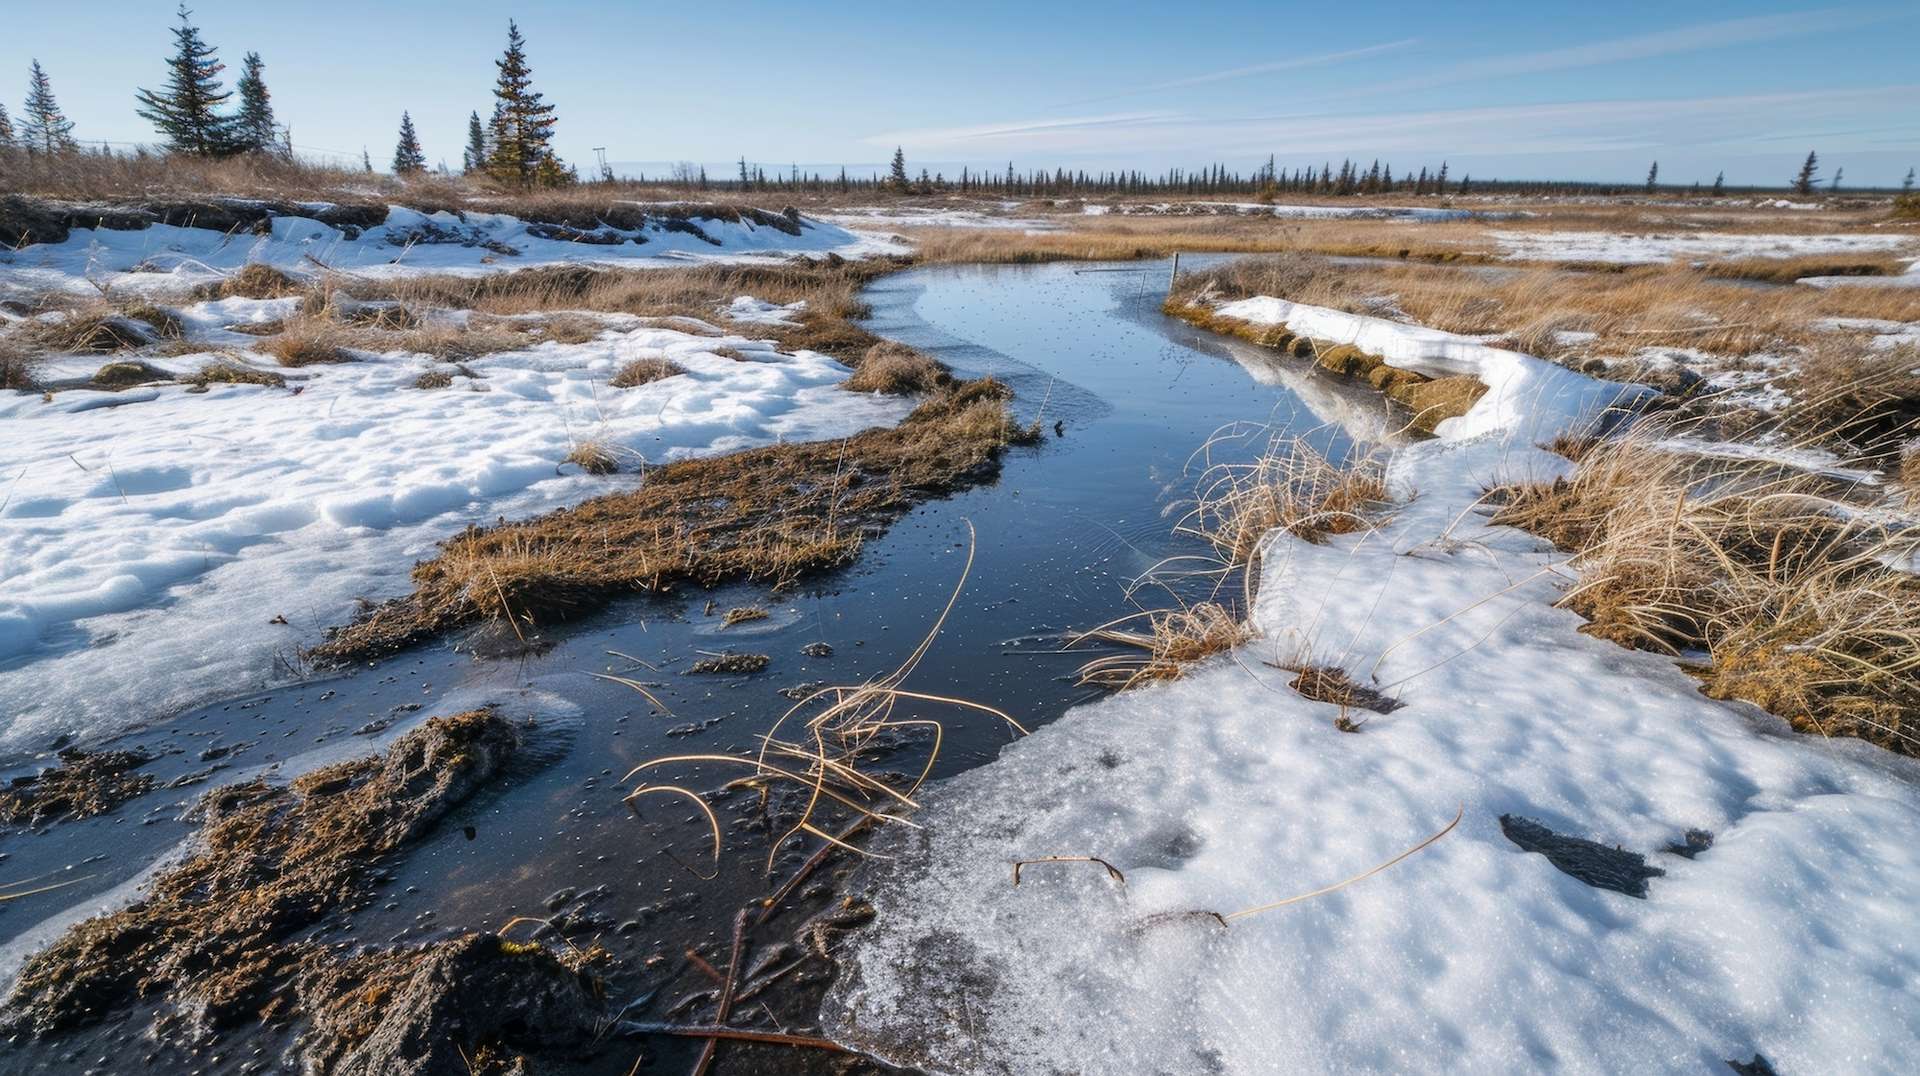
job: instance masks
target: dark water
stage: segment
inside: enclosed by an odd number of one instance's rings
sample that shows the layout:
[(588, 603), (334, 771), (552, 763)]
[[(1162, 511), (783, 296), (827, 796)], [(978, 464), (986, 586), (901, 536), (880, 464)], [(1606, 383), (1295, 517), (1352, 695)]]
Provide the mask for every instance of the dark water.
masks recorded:
[[(728, 849), (710, 881), (710, 835), (689, 807), (660, 800), (637, 818), (623, 803), (622, 773), (663, 754), (745, 754), (789, 703), (777, 690), (812, 681), (851, 685), (894, 669), (924, 636), (961, 573), (972, 525), (976, 552), (972, 575), (939, 638), (906, 687), (995, 705), (1034, 728), (1091, 695), (1071, 675), (1089, 653), (1058, 654), (1061, 634), (1134, 612), (1125, 584), (1165, 557), (1202, 551), (1170, 531), (1197, 470), (1192, 454), (1225, 424), (1243, 421), (1292, 431), (1338, 453), (1354, 429), (1385, 420), (1377, 397), (1246, 345), (1201, 333), (1160, 314), (1166, 263), (926, 268), (883, 278), (870, 288), (873, 331), (932, 351), (964, 375), (990, 374), (1015, 388), (1018, 411), (1048, 425), (1044, 444), (1010, 451), (997, 481), (918, 508), (865, 548), (855, 566), (778, 597), (748, 586), (634, 601), (554, 634), (540, 656), (481, 660), (451, 641), (341, 676), (209, 706), (120, 741), (167, 753), (149, 768), (163, 782), (223, 765), (201, 783), (149, 794), (106, 817), (0, 838), (0, 879), (87, 880), (0, 907), (0, 970), (10, 976), (23, 952), (45, 944), (57, 913), (76, 916), (110, 907), (127, 884), (193, 831), (177, 817), (206, 788), (269, 767), (288, 771), (373, 750), (426, 715), (497, 699), (508, 713), (534, 713), (537, 727), (513, 780), (467, 804), (393, 868), (381, 901), (324, 936), (367, 943), (426, 940), (550, 913), (547, 899), (561, 889), (607, 889), (586, 911), (606, 919), (574, 940), (598, 939), (624, 961), (612, 984), (618, 998), (656, 998), (636, 1015), (658, 1020), (678, 996), (707, 985), (686, 969), (685, 948), (723, 966), (734, 912), (787, 876), (812, 847), (784, 847), (768, 880), (768, 836), (750, 792), (719, 799)], [(198, 1054), (144, 1039), (145, 1013), (51, 1044), (0, 1046), (6, 1072), (119, 1071), (143, 1057), (158, 1071), (277, 1071), (278, 1034), (239, 1036)], [(989, 717), (947, 717), (936, 777), (992, 760), (1011, 733)], [(682, 1071), (694, 1047), (653, 1039), (612, 1044), (564, 1071), (625, 1073), (643, 1048), (657, 1070)], [(698, 650), (767, 652), (769, 670), (746, 678), (681, 675)], [(763, 1047), (725, 1047), (718, 1071), (794, 1071), (797, 1055)], [(818, 892), (752, 935), (757, 954), (788, 939), (832, 894)], [(805, 1028), (814, 994), (799, 988), (740, 1018)], [(696, 789), (713, 789), (747, 770), (702, 762), (658, 774)], [(661, 715), (631, 689), (590, 676), (600, 671), (643, 679), (673, 712)], [(719, 613), (750, 603), (767, 606), (771, 619), (720, 630)], [(831, 657), (805, 657), (801, 648), (822, 641), (834, 647)]]

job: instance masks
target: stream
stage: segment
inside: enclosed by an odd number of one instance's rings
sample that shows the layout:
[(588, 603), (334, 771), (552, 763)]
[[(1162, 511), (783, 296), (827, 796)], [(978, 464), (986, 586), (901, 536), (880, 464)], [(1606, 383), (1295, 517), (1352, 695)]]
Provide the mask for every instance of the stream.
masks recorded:
[[(1097, 693), (1075, 684), (1074, 670), (1099, 650), (1060, 651), (1068, 634), (1156, 605), (1150, 592), (1130, 601), (1127, 584), (1164, 558), (1205, 551), (1172, 530), (1199, 472), (1194, 453), (1228, 423), (1255, 424), (1260, 433), (1215, 444), (1215, 460), (1264, 444), (1268, 428), (1302, 436), (1330, 455), (1393, 426), (1378, 395), (1253, 346), (1204, 333), (1159, 313), (1169, 267), (1153, 263), (921, 268), (881, 278), (868, 289), (872, 331), (933, 353), (965, 376), (991, 375), (1012, 385), (1021, 419), (1040, 418), (1047, 431), (1041, 446), (1009, 450), (997, 480), (918, 507), (865, 547), (854, 565), (777, 596), (748, 585), (632, 600), (551, 634), (543, 652), (478, 659), (469, 639), (431, 645), (373, 665), (199, 708), (100, 747), (143, 748), (161, 755), (145, 769), (163, 786), (105, 816), (0, 837), (0, 875), (77, 881), (66, 888), (0, 905), (0, 975), (11, 977), (23, 959), (75, 920), (118, 905), (195, 827), (179, 817), (208, 788), (264, 772), (281, 776), (374, 751), (425, 717), (491, 702), (537, 723), (513, 778), (469, 801), (389, 869), (381, 900), (346, 921), (328, 921), (315, 935), (367, 944), (425, 941), (568, 909), (581, 944), (595, 937), (622, 960), (612, 984), (618, 998), (654, 996), (650, 1019), (705, 983), (686, 974), (686, 948), (724, 965), (734, 911), (788, 875), (815, 847), (782, 847), (767, 878), (767, 833), (739, 794), (715, 803), (727, 828), (725, 854), (710, 880), (710, 831), (690, 810), (658, 800), (637, 815), (623, 803), (626, 770), (661, 754), (749, 754), (770, 722), (792, 704), (778, 691), (816, 682), (853, 685), (893, 670), (920, 644), (959, 578), (974, 534), (973, 570), (944, 628), (906, 686), (998, 707), (1033, 729)], [(6, 1046), (10, 1072), (121, 1071), (136, 1058), (161, 1071), (283, 1072), (284, 1030), (230, 1036), (202, 1052), (156, 1043), (144, 1034), (151, 1011), (138, 1011), (56, 1041)], [(1011, 733), (987, 717), (948, 718), (935, 778), (991, 762)], [(642, 1048), (658, 1071), (683, 1071), (699, 1045), (653, 1039), (612, 1045), (579, 1064), (539, 1071), (624, 1074)], [(746, 677), (681, 675), (698, 652), (726, 649), (771, 654), (768, 670)], [(722, 1051), (718, 1072), (795, 1071), (795, 1054), (762, 1046), (731, 1046)], [(821, 886), (755, 936), (756, 946), (773, 947), (834, 896)], [(764, 1014), (788, 1026), (809, 1019), (824, 970)], [(673, 770), (674, 783), (710, 790), (747, 771), (706, 763)], [(673, 712), (658, 714), (638, 692), (592, 675), (607, 672), (642, 680)], [(722, 629), (725, 609), (764, 604), (771, 617)], [(35, 771), (51, 758), (16, 767), (5, 776)], [(802, 652), (818, 642), (833, 648), (827, 657)]]

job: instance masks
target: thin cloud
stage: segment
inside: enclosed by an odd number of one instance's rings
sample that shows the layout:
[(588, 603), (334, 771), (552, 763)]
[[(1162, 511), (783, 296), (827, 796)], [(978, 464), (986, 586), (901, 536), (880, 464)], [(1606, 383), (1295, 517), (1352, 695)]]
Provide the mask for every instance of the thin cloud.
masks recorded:
[(1105, 101), (1148, 93), (1153, 93), (1310, 67), (1330, 65), (1402, 49), (1418, 43), (1417, 37), (1397, 41), (1308, 57), (1239, 67), (1140, 86), (1116, 93), (1064, 102), (1062, 107)]
[(1832, 10), (1810, 11), (1734, 19), (1537, 52), (1483, 57), (1446, 67), (1430, 74), (1364, 87), (1357, 92), (1368, 94), (1400, 92), (1491, 78), (1573, 69), (1808, 35), (1890, 19), (1892, 14), (1845, 13)]
[(918, 129), (877, 134), (861, 140), (875, 145), (944, 145), (986, 140), (1027, 138), (1034, 136), (1177, 121), (1186, 118), (1177, 113), (1161, 110), (1155, 111), (1017, 121), (949, 128)]

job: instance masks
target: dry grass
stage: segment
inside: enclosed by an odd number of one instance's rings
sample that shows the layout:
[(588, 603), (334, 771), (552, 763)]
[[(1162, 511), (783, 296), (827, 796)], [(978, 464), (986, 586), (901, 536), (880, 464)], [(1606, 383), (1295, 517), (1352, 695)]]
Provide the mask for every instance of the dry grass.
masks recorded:
[[(1269, 533), (1280, 528), (1310, 542), (1323, 542), (1330, 537), (1375, 529), (1392, 507), (1385, 483), (1385, 462), (1379, 455), (1358, 450), (1343, 458), (1329, 458), (1303, 438), (1275, 434), (1251, 462), (1218, 463), (1209, 467), (1203, 476), (1194, 507), (1177, 529), (1208, 541), (1223, 562), (1234, 567), (1252, 563)], [(1237, 428), (1216, 436), (1216, 442), (1247, 435)]]
[(685, 368), (662, 354), (654, 358), (635, 359), (622, 366), (606, 383), (613, 388), (635, 388), (668, 378), (685, 374)]
[(732, 626), (736, 624), (766, 619), (771, 615), (764, 607), (755, 606), (730, 608), (722, 617), (721, 624), (723, 628)]
[(0, 338), (0, 390), (27, 392), (40, 391), (36, 371), (40, 360), (24, 348), (5, 338)]
[(1739, 279), (1786, 285), (1807, 277), (1834, 276), (1898, 276), (1906, 269), (1906, 260), (1890, 254), (1826, 254), (1776, 258), (1743, 258), (1709, 261), (1700, 265), (1699, 271), (1710, 278)]
[(98, 369), (89, 380), (89, 386), (96, 389), (117, 390), (173, 379), (171, 374), (146, 362), (136, 359), (125, 359), (107, 363)]
[(280, 334), (265, 339), (259, 348), (287, 367), (345, 363), (355, 360), (346, 348), (361, 345), (365, 339), (354, 330), (322, 317), (305, 317), (289, 322)]
[(613, 447), (601, 441), (590, 440), (577, 443), (566, 457), (565, 462), (575, 464), (588, 474), (597, 475), (608, 475), (616, 473), (620, 470), (619, 460)]
[(305, 290), (304, 285), (279, 269), (260, 263), (251, 263), (228, 275), (217, 284), (204, 290), (208, 298), (240, 297), (254, 299), (277, 298), (300, 293)]
[(177, 315), (168, 310), (143, 301), (120, 303), (98, 301), (65, 311), (59, 319), (35, 320), (16, 325), (9, 334), (19, 345), (37, 352), (60, 354), (89, 353), (103, 354), (138, 349), (165, 340), (181, 338), (182, 327)]
[(854, 374), (841, 385), (849, 391), (898, 395), (913, 395), (929, 393), (953, 381), (951, 373), (943, 364), (919, 351), (893, 341), (884, 341), (874, 345), (863, 354)]
[(1517, 526), (1571, 551), (1581, 579), (1562, 602), (1589, 619), (1588, 632), (1624, 645), (1685, 656), (1707, 655), (1698, 671), (1710, 696), (1749, 700), (1787, 719), (1799, 731), (1861, 737), (1902, 753), (1920, 754), (1920, 730), (1913, 723), (1920, 691), (1920, 579), (1893, 567), (1915, 552), (1916, 539), (1835, 502), (1831, 480), (1751, 462), (1705, 460), (1661, 450), (1646, 442), (1650, 433), (1589, 448), (1572, 480), (1497, 489), (1497, 522)]
[(852, 559), (866, 531), (889, 522), (916, 502), (992, 475), (1003, 447), (1035, 436), (1007, 414), (1008, 390), (991, 379), (957, 384), (929, 397), (897, 427), (871, 430), (841, 441), (783, 444), (716, 457), (675, 462), (651, 469), (643, 486), (521, 522), (470, 530), (444, 543), (439, 555), (415, 566), (413, 594), (377, 608), (315, 649), (316, 659), (337, 662), (387, 653), (446, 630), (496, 620), (537, 627), (591, 611), (624, 594), (736, 580), (762, 581), (778, 588)]
[[(1193, 665), (1215, 655), (1226, 652), (1255, 636), (1252, 628), (1237, 612), (1218, 602), (1204, 601), (1173, 609), (1144, 611), (1074, 636), (1067, 645), (1071, 647), (1090, 642), (1118, 645), (1136, 651), (1105, 655), (1089, 661), (1077, 670), (1078, 682), (1120, 691), (1147, 683), (1179, 679)], [(1144, 629), (1130, 625), (1144, 620)]]
[[(1397, 318), (1456, 333), (1503, 336), (1534, 355), (1564, 361), (1590, 355), (1621, 355), (1652, 347), (1685, 347), (1730, 357), (1803, 346), (1825, 335), (1815, 326), (1823, 318), (1849, 317), (1920, 321), (1920, 289), (1874, 287), (1752, 289), (1714, 282), (1708, 271), (1675, 266), (1635, 267), (1613, 274), (1588, 274), (1552, 269), (1517, 270), (1496, 275), (1441, 267), (1358, 266), (1303, 259), (1248, 259), (1182, 278), (1175, 296), (1228, 299), (1265, 295), (1372, 316)], [(1592, 340), (1562, 341), (1553, 337), (1561, 329), (1595, 334)]]
[(241, 384), (274, 387), (283, 387), (287, 380), (278, 373), (235, 361), (222, 359), (208, 364), (195, 373), (183, 379), (186, 383), (197, 386), (206, 386), (214, 384)]
[(1920, 347), (1873, 349), (1850, 340), (1830, 338), (1816, 342), (1780, 382), (1795, 402), (1781, 417), (1786, 432), (1806, 441), (1834, 443), (1871, 460), (1892, 461), (1920, 429)]

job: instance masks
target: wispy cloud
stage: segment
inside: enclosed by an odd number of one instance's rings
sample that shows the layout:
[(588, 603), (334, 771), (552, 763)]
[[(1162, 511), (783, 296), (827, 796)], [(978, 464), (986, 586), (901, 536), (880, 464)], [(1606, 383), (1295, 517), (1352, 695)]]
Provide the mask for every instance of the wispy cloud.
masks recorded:
[(1481, 57), (1440, 68), (1428, 74), (1363, 87), (1359, 92), (1369, 94), (1401, 92), (1467, 82), (1588, 67), (1809, 35), (1894, 18), (1894, 14), (1815, 10), (1802, 12), (1732, 19), (1548, 50)]
[(1527, 104), (1463, 109), (1361, 113), (1350, 111), (1226, 118), (1167, 111), (1032, 120), (979, 126), (895, 132), (868, 140), (878, 145), (904, 145), (911, 154), (980, 158), (1004, 154), (1136, 158), (1158, 154), (1203, 154), (1210, 158), (1278, 154), (1299, 157), (1548, 154), (1677, 146), (1754, 146), (1789, 128), (1808, 137), (1846, 137), (1868, 126), (1912, 129), (1920, 122), (1906, 118), (1916, 86), (1897, 85), (1859, 89), (1643, 100), (1604, 100)]
[(1298, 69), (1331, 65), (1399, 50), (1417, 43), (1418, 39), (1410, 38), (1381, 44), (1311, 56), (1220, 70), (1176, 79), (1132, 87), (1123, 91), (1065, 102), (1062, 107), (1091, 103), (1246, 78)]

